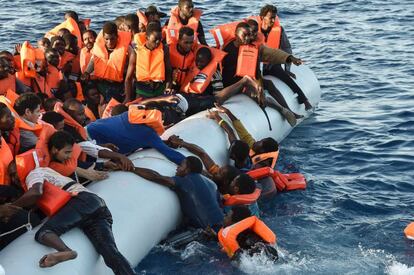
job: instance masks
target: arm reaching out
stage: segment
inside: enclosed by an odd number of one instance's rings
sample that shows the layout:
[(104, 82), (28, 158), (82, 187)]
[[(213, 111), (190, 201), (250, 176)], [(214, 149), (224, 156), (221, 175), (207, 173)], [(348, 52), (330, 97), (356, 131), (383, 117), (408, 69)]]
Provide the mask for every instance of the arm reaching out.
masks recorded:
[(167, 187), (172, 187), (175, 185), (174, 180), (170, 177), (160, 175), (159, 173), (153, 170), (144, 168), (137, 167), (136, 166), (132, 172), (141, 177), (150, 181), (152, 181), (161, 185), (163, 185)]

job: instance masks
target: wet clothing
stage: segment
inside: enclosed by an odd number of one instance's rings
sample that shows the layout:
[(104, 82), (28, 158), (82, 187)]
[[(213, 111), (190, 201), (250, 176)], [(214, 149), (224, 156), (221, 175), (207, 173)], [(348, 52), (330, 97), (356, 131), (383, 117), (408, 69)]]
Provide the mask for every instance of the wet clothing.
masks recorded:
[(128, 261), (119, 251), (115, 242), (112, 230), (112, 216), (103, 199), (92, 193), (88, 192), (81, 192), (76, 196), (71, 198), (69, 202), (45, 223), (36, 233), (35, 239), (40, 242), (45, 234), (52, 232), (59, 236), (73, 228), (78, 227), (82, 230), (91, 242), (99, 254), (102, 255), (106, 265), (112, 269), (115, 274), (124, 275), (135, 274)]
[(123, 154), (131, 153), (141, 148), (154, 148), (164, 155), (171, 161), (177, 164), (181, 164), (185, 157), (180, 153), (167, 146), (153, 129), (148, 126), (141, 124), (131, 124), (128, 120), (128, 112), (105, 119), (95, 121), (89, 124), (86, 128), (90, 139), (95, 140), (98, 144), (113, 143), (119, 148), (119, 152)]
[(220, 205), (220, 197), (215, 184), (210, 180), (200, 174), (195, 173), (191, 173), (183, 177), (175, 176), (173, 179), (175, 184), (172, 189), (175, 191), (179, 198), (182, 211), (185, 219), (190, 226), (204, 229), (209, 226), (214, 229), (219, 229), (223, 222), (224, 215)]

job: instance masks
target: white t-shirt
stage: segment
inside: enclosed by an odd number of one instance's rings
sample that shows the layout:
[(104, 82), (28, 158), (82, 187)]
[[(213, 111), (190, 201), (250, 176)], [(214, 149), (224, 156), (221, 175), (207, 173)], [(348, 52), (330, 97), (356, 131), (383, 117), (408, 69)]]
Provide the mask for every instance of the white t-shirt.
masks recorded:
[[(68, 177), (64, 176), (52, 169), (48, 167), (38, 167), (29, 173), (26, 179), (26, 185), (29, 190), (33, 185), (37, 183), (41, 183), (43, 188), (44, 181), (47, 181), (56, 186), (62, 188), (67, 184), (74, 181), (74, 180)], [(76, 193), (87, 191), (85, 192), (91, 192), (87, 188), (82, 185), (78, 183), (75, 183), (66, 191)]]

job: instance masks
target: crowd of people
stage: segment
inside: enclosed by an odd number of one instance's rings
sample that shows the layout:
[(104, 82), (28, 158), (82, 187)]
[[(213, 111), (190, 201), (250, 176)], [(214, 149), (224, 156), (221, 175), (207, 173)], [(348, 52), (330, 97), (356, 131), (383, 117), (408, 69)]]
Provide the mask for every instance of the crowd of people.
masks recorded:
[[(85, 183), (106, 178), (108, 171), (123, 170), (171, 188), (178, 195), (184, 217), (183, 227), (196, 228), (219, 242), (224, 251), (234, 260), (242, 251), (253, 253), (264, 250), (276, 260), (277, 252), (272, 245), (276, 243), (276, 236), (259, 218), (260, 212), (256, 202), (262, 196), (278, 191), (304, 188), (306, 184), (303, 177), (282, 174), (274, 170), (279, 148), (278, 142), (271, 137), (256, 141), (235, 115), (221, 104), (235, 94), (245, 94), (263, 108), (268, 107), (275, 108), (293, 127), (301, 116), (290, 109), (279, 90), (263, 75), (273, 75), (288, 85), (308, 111), (312, 106), (306, 96), (294, 80), (297, 76), (290, 71), (291, 64), (299, 65), (303, 62), (294, 56), (287, 36), (278, 18), (276, 6), (265, 4), (258, 15), (215, 27), (210, 31), (216, 41), (216, 47), (207, 46), (202, 22), (202, 12), (193, 5), (192, 0), (179, 0), (165, 24), (161, 26), (161, 19), (167, 15), (154, 6), (106, 22), (98, 33), (89, 28), (90, 20), (81, 18), (73, 11), (66, 12), (62, 23), (45, 34), (34, 47), (27, 41), (16, 46), (13, 52), (0, 51), (0, 250), (30, 228), (38, 225), (47, 218), (35, 235), (36, 242), (57, 250), (39, 259), (40, 267), (48, 267), (77, 257), (77, 253), (59, 237), (74, 227), (80, 227), (109, 267), (117, 274), (135, 274), (125, 257), (118, 251), (112, 231), (112, 216), (103, 199), (85, 187)], [(175, 135), (166, 140), (159, 138), (165, 129), (191, 115), (214, 107), (208, 116), (226, 132), (230, 143), (229, 154), (232, 165), (218, 166), (202, 148)], [(152, 170), (135, 166), (126, 155), (142, 148), (154, 148), (178, 166), (175, 177), (166, 177)], [(175, 150), (180, 146), (195, 155), (187, 157)], [(224, 115), (228, 117), (232, 125), (223, 120)]]

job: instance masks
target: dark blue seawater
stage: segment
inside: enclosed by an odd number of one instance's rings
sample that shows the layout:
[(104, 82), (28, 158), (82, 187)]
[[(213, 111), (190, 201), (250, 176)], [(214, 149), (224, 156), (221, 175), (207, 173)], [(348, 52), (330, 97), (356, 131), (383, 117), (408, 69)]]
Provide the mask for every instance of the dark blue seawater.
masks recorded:
[[(410, 0), (397, 1), (363, 0), (293, 0), (277, 2), (282, 23), (288, 34), (296, 54), (306, 60), (318, 76), (323, 94), (320, 104), (314, 115), (295, 129), (282, 144), (280, 169), (303, 172), (310, 182), (307, 191), (280, 194), (272, 200), (261, 204), (264, 220), (277, 234), (283, 260), (276, 264), (267, 263), (263, 257), (244, 259), (240, 269), (232, 266), (224, 255), (213, 245), (192, 244), (183, 251), (168, 251), (160, 247), (154, 249), (136, 269), (142, 274), (235, 274), (243, 272), (257, 274), (269, 273), (294, 274), (414, 274), (414, 242), (406, 240), (403, 235), (403, 229), (414, 217), (414, 2)], [(92, 28), (97, 29), (105, 21), (148, 5), (153, 1), (29, 1), (14, 1), (0, 1), (0, 49), (11, 49), (14, 44), (28, 39), (34, 42), (46, 31), (61, 21), (63, 10), (76, 9), (84, 17), (92, 17)], [(214, 25), (239, 19), (258, 12), (263, 1), (231, 1), (205, 0), (196, 4), (205, 11), (202, 20), (206, 31)], [(176, 1), (155, 1), (166, 12)]]

